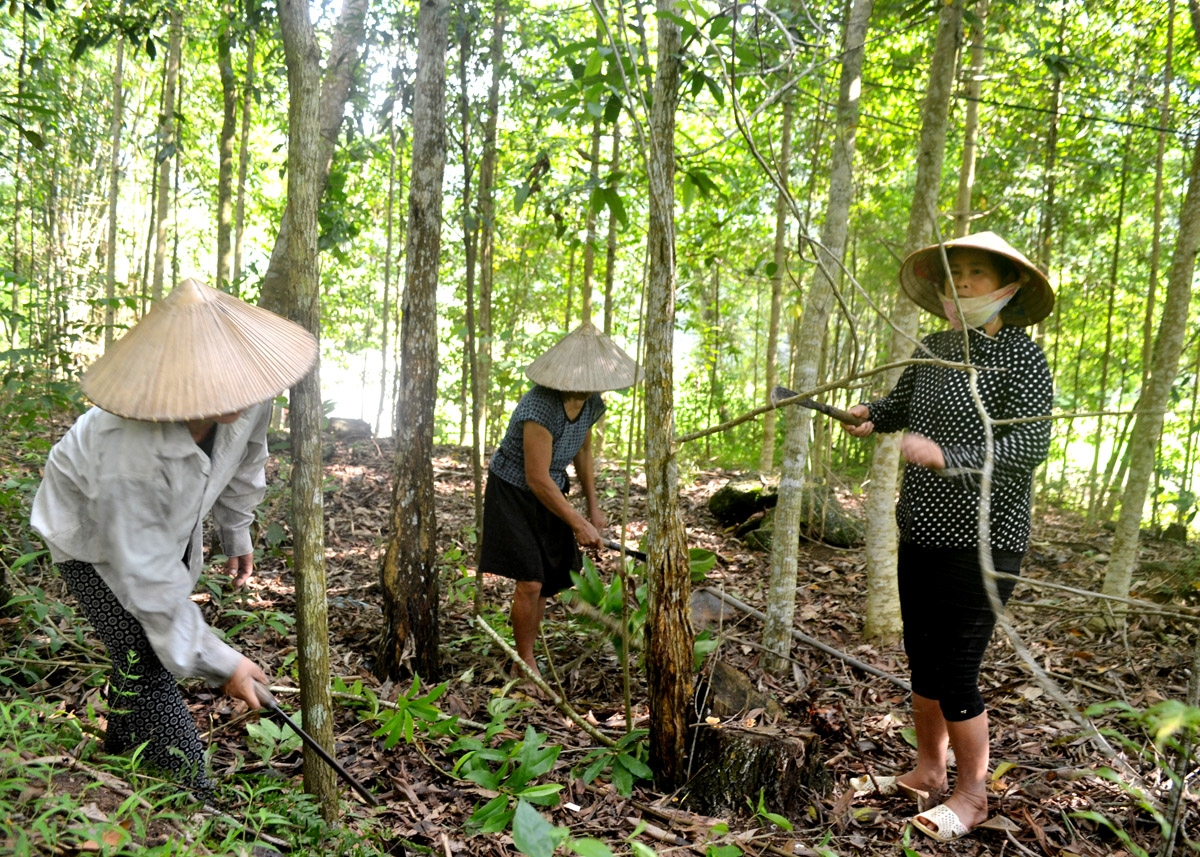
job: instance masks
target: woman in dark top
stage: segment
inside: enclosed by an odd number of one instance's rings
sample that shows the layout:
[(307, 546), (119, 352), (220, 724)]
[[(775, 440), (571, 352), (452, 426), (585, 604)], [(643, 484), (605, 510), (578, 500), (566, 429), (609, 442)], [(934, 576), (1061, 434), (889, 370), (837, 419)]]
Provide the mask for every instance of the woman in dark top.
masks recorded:
[[(947, 747), (954, 749), (957, 773), (955, 789), (945, 802), (912, 818), (914, 827), (945, 842), (963, 836), (987, 818), (988, 719), (977, 678), (995, 620), (982, 577), (981, 549), (989, 550), (995, 570), (1017, 574), (1029, 540), (1032, 474), (1049, 452), (1050, 421), (1010, 422), (993, 426), (992, 479), (986, 544), (980, 545), (981, 474), (986, 455), (984, 426), (965, 371), (931, 363), (909, 365), (886, 398), (850, 409), (866, 422), (845, 429), (854, 436), (907, 430), (900, 446), (906, 465), (896, 512), (899, 532), (898, 580), (906, 651), (910, 662), (917, 750), (916, 768), (902, 776), (852, 779), (855, 790), (939, 794), (947, 785)], [(1052, 403), (1052, 383), (1045, 356), (1021, 327), (1039, 322), (1053, 308), (1054, 296), (1044, 275), (999, 236), (989, 232), (945, 242), (949, 281), (938, 244), (913, 253), (903, 262), (899, 279), (907, 294), (923, 307), (948, 320), (955, 329), (927, 336), (913, 356), (977, 366), (978, 394), (992, 421), (1048, 416)], [(996, 581), (1001, 604), (1012, 594), (1013, 580)]]
[[(517, 652), (525, 663), (537, 673), (534, 645), (548, 598), (571, 586), (570, 572), (582, 568), (580, 547), (601, 548), (606, 518), (597, 501), (591, 447), (591, 429), (606, 409), (599, 391), (629, 388), (637, 379), (636, 363), (587, 321), (528, 366), (525, 374), (537, 385), (522, 397), (510, 420), (505, 437), (491, 459), (485, 495), (484, 524), (479, 570), (516, 580), (511, 616)], [(569, 484), (566, 467), (573, 462), (589, 511), (585, 518), (567, 499)]]

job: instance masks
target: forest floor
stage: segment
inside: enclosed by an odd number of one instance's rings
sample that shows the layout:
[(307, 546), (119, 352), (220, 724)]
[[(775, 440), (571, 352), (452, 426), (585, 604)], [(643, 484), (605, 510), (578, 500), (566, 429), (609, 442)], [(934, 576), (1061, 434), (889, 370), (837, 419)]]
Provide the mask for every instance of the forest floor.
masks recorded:
[[(550, 823), (605, 842), (616, 854), (629, 853), (631, 837), (664, 854), (762, 854), (1100, 855), (1162, 853), (1163, 834), (1148, 805), (1167, 805), (1170, 756), (1156, 753), (1148, 729), (1112, 708), (1098, 717), (1120, 759), (1109, 760), (1070, 715), (1112, 700), (1139, 711), (1165, 700), (1184, 700), (1196, 643), (1195, 626), (1179, 618), (1135, 611), (1122, 632), (1095, 633), (1087, 627), (1098, 602), (1064, 591), (1019, 584), (1009, 608), (1018, 644), (997, 630), (981, 682), (990, 708), (992, 743), (991, 822), (953, 845), (936, 844), (906, 824), (916, 808), (903, 797), (854, 796), (847, 788), (850, 777), (902, 773), (913, 760), (908, 695), (900, 686), (798, 642), (790, 677), (775, 680), (758, 669), (760, 622), (735, 610), (697, 618), (721, 639), (715, 657), (743, 671), (785, 711), (773, 728), (804, 742), (824, 776), (793, 806), (765, 806), (792, 822), (792, 832), (772, 826), (751, 794), (746, 811), (723, 818), (730, 832), (681, 807), (682, 794), (662, 795), (640, 780), (628, 798), (602, 782), (584, 784), (578, 774), (594, 741), (551, 703), (511, 686), (503, 653), (469, 621), (472, 611), (472, 474), (465, 449), (438, 448), (434, 463), (442, 579), (440, 630), (445, 692), (435, 703), (439, 711), (486, 724), (497, 711), (507, 720), (492, 744), (523, 738), (529, 726), (562, 749), (553, 768), (537, 781), (562, 784), (560, 806), (539, 808)], [(390, 748), (350, 705), (338, 709), (335, 755), (383, 801), (378, 809), (367, 808), (347, 788), (342, 823), (371, 837), (442, 855), (515, 854), (511, 835), (468, 833), (468, 818), (496, 793), (452, 774), (463, 752), (444, 737), (421, 731)], [(371, 671), (382, 624), (378, 575), (391, 498), (391, 450), (385, 441), (338, 442), (326, 463), (326, 543), (332, 673), (349, 685), (357, 682), (391, 702), (410, 690), (408, 682), (380, 684)], [(863, 642), (866, 575), (863, 551), (806, 542), (800, 550), (796, 622), (801, 631), (894, 677), (908, 678), (901, 647)], [(546, 615), (544, 642), (572, 709), (617, 738), (625, 724), (620, 662), (603, 633), (557, 604)], [(210, 620), (227, 629), (240, 624), (234, 642), (272, 676), (294, 675), (293, 587), (282, 549), (264, 556), (248, 589), (209, 606)], [(709, 549), (718, 557), (705, 583), (762, 610), (770, 560), (722, 530), (705, 505), (731, 473), (692, 470), (679, 495), (690, 546)], [(1039, 510), (1024, 576), (1084, 590), (1099, 590), (1112, 536), (1055, 510)], [(300, 753), (283, 747), (265, 762), (247, 742), (248, 727), (259, 719), (217, 694), (191, 683), (185, 692), (211, 743), (215, 775), (269, 770), (299, 785)], [(1191, 546), (1148, 539), (1134, 595), (1168, 606), (1197, 602), (1197, 563)], [(96, 682), (58, 669), (36, 688), (98, 732), (104, 708)], [(620, 520), (626, 480), (618, 465), (599, 466), (599, 490), (611, 524)], [(487, 578), (482, 616), (505, 635), (510, 581)], [(645, 530), (644, 476), (636, 473), (630, 484), (630, 545)], [(122, 798), (76, 770), (59, 785), (79, 784), (101, 808)], [(1182, 852), (1200, 837), (1196, 795), (1186, 793)], [(633, 669), (632, 704), (635, 726), (645, 728), (648, 714), (643, 680)], [(287, 492), (276, 487), (268, 497), (266, 521), (283, 521)], [(1068, 709), (1031, 673), (1017, 646), (1051, 677)], [(616, 569), (616, 553), (595, 558), (606, 581)], [(505, 712), (494, 702), (503, 694), (519, 703)], [(298, 699), (279, 692), (284, 709), (298, 710)], [(1108, 776), (1102, 769), (1125, 765), (1125, 774)], [(1129, 786), (1146, 789), (1144, 802), (1129, 792)]]

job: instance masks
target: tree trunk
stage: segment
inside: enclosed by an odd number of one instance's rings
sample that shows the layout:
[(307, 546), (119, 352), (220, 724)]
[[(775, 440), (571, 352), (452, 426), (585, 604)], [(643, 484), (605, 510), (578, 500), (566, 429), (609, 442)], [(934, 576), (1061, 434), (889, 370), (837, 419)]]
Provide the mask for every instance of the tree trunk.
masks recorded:
[(397, 416), (391, 527), (382, 569), (385, 627), (376, 669), (380, 677), (398, 678), (404, 669), (412, 670), (427, 682), (436, 681), (440, 673), (439, 652), (438, 586), (432, 452), (437, 385), (438, 351), (436, 292), (441, 241), (443, 175), (446, 157), (444, 111), (448, 30), (447, 0), (422, 0), (418, 16), (419, 40), (413, 114), (413, 145), (406, 252), (406, 273), (401, 332), (401, 374)]
[[(321, 429), (322, 409), (318, 366), (292, 389), (289, 417), (292, 458), (291, 496), (294, 542), (294, 570), (302, 717), (305, 728), (326, 750), (333, 751), (333, 713), (330, 680), (329, 640), (324, 555)], [(319, 148), (318, 136), (320, 53), (306, 3), (296, 0), (283, 0), (278, 9), (288, 75), (288, 116), (287, 205), (283, 218), (292, 224), (286, 264), (290, 316), (319, 338), (320, 324), (320, 297), (318, 259)], [(337, 816), (338, 796), (334, 771), (316, 755), (304, 754), (304, 788), (317, 798), (323, 817), (330, 821)]]
[[(604, 286), (604, 308), (603, 331), (607, 336), (612, 334), (614, 308), (613, 304), (616, 263), (618, 218), (609, 210), (608, 217), (606, 244), (606, 262)], [(616, 191), (620, 169), (620, 127), (619, 119), (614, 124), (612, 130), (612, 147), (609, 168), (609, 187)], [(593, 454), (598, 459), (603, 458), (608, 431), (607, 413), (602, 415), (594, 427), (593, 436)]]
[(1171, 115), (1171, 103), (1170, 96), (1173, 77), (1173, 25), (1175, 14), (1175, 0), (1169, 0), (1167, 17), (1167, 40), (1163, 73), (1163, 89), (1159, 112), (1159, 126), (1155, 166), (1155, 181), (1153, 215), (1153, 233), (1143, 330), (1142, 365), (1142, 382), (1144, 388), (1149, 374), (1152, 358), (1152, 336), (1156, 305), (1159, 268), (1161, 256), (1161, 243), (1164, 185), (1164, 161), (1166, 141)]
[[(1036, 261), (1043, 271), (1050, 271), (1053, 254), (1054, 210), (1056, 200), (1056, 183), (1057, 143), (1059, 131), (1059, 117), (1062, 99), (1062, 72), (1056, 67), (1051, 69), (1053, 78), (1047, 109), (1049, 114), (1043, 175), (1045, 184), (1039, 228), (1039, 236)], [(1057, 41), (1059, 55), (1063, 50), (1063, 42), (1068, 4), (1060, 6), (1060, 17)]]
[[(1124, 147), (1115, 231), (1108, 287), (1104, 348), (1101, 357), (1101, 373), (1095, 411), (1103, 412), (1109, 396), (1108, 381), (1113, 334), (1113, 318), (1115, 310), (1115, 299), (1119, 281), (1122, 229), (1125, 206), (1129, 164), (1130, 145), (1132, 137), (1131, 131), (1127, 129)], [(1087, 517), (1089, 522), (1095, 523), (1102, 504), (1103, 486), (1099, 484), (1099, 460), (1104, 438), (1105, 421), (1103, 416), (1096, 416), (1096, 427), (1092, 442), (1093, 456), (1088, 480)]]
[[(107, 227), (104, 326), (105, 348), (111, 345), (114, 339), (116, 284), (117, 223), (120, 191), (120, 159), (123, 118), (123, 70), (124, 36), (117, 34), (113, 78), (113, 95), (110, 134), (111, 147), (110, 153), (108, 197), (108, 222)], [(123, 16), (126, 6), (126, 0), (121, 0), (118, 14)]]
[[(954, 80), (955, 58), (961, 36), (962, 4), (958, 1), (941, 6), (934, 54), (930, 66), (929, 82), (921, 110), (921, 137), (917, 154), (917, 173), (904, 250), (906, 254), (928, 244), (935, 225), (931, 220), (936, 210), (943, 161), (949, 102)], [(897, 533), (894, 513), (901, 433), (876, 436), (871, 472), (871, 487), (866, 504), (867, 525), (866, 546), (868, 570), (867, 616), (863, 634), (868, 638), (893, 638), (901, 632), (896, 574)], [(889, 349), (889, 359), (900, 359), (910, 355), (920, 310), (915, 303), (902, 295), (897, 295), (892, 317), (894, 330)], [(898, 368), (887, 372), (883, 380), (886, 390), (894, 386), (902, 370)]]
[[(318, 199), (323, 193), (327, 182), (338, 133), (352, 84), (359, 51), (364, 39), (365, 30), (364, 23), (369, 0), (343, 0), (343, 6), (335, 29), (324, 76), (321, 83), (319, 107), (319, 149), (316, 159), (318, 170), (314, 178), (317, 182)], [(288, 251), (290, 221), (285, 211), (261, 288), (260, 305), (277, 312), (284, 303), (288, 288), (285, 281), (286, 267), (283, 261)]]
[(989, 0), (977, 0), (975, 10), (977, 22), (973, 28), (970, 75), (967, 90), (967, 96), (962, 163), (960, 168), (954, 232), (955, 237), (964, 237), (969, 233), (973, 210), (973, 194), (979, 125), (979, 105), (981, 97), (985, 57), (986, 24)]
[(252, 26), (247, 33), (246, 44), (246, 66), (242, 92), (242, 105), (239, 140), (240, 140), (234, 223), (233, 279), (235, 295), (240, 289), (242, 270), (245, 223), (245, 204), (250, 145), (250, 127), (255, 79), (256, 31)]
[[(464, 321), (466, 334), (463, 351), (459, 446), (465, 444), (468, 420), (474, 437), (474, 395), (478, 385), (476, 329), (476, 303), (475, 288), (478, 235), (478, 222), (472, 211), (473, 198), (470, 120), (470, 104), (468, 92), (468, 66), (471, 62), (472, 46), (472, 27), (460, 25), (457, 29), (460, 49), (459, 68), (460, 152), (462, 167), (462, 186), (461, 197), (465, 287)], [(482, 521), (482, 507), (481, 502), (477, 511), (478, 521)]]
[(216, 273), (214, 284), (218, 289), (228, 291), (233, 263), (232, 223), (233, 217), (233, 170), (235, 139), (237, 127), (237, 95), (231, 53), (232, 7), (223, 6), (217, 37), (217, 61), (222, 93), (222, 122), (218, 140), (217, 229), (216, 254)]
[[(804, 310), (797, 342), (794, 382), (798, 391), (807, 391), (816, 385), (820, 357), (848, 232), (849, 210), (853, 194), (853, 172), (864, 47), (874, 0), (855, 0), (846, 24), (828, 196), (820, 244), (811, 247), (818, 263)], [(761, 663), (764, 670), (780, 676), (790, 665), (795, 604), (802, 503), (812, 418), (810, 410), (796, 406), (789, 409), (781, 469), (778, 505), (776, 509)]]
[[(1130, 444), (1130, 464), (1103, 589), (1109, 595), (1128, 596), (1137, 554), (1139, 530), (1147, 489), (1154, 470), (1155, 453), (1186, 333), (1188, 313), (1196, 255), (1200, 247), (1200, 143), (1196, 143), (1186, 194), (1180, 213), (1180, 221), (1159, 331), (1156, 339), (1151, 373), (1144, 387), (1140, 411), (1135, 418)], [(1194, 22), (1198, 14), (1197, 0), (1190, 0)]]
[[(486, 449), (488, 391), (491, 367), (491, 300), (494, 271), (495, 172), (498, 154), (496, 144), (499, 110), (499, 95), (503, 58), (503, 41), (506, 16), (503, 0), (495, 0), (493, 11), (493, 27), (489, 55), (490, 79), (480, 168), (479, 197), (480, 226), (479, 233), (479, 289), (476, 328), (472, 336), (475, 347), (475, 378), (472, 394), (472, 447), (473, 499), (477, 545), (482, 545), (483, 527), (484, 457)], [(477, 615), (483, 608), (483, 590), (481, 575), (476, 582), (474, 608)]]
[[(593, 202), (599, 189), (599, 170), (601, 125), (599, 117), (595, 117), (593, 121), (589, 153), (589, 178), (588, 182), (589, 198), (586, 203), (585, 235), (586, 239), (584, 250), (583, 282), (581, 297), (581, 322), (591, 322), (592, 312), (596, 253), (598, 241), (597, 224), (597, 210)], [(604, 37), (601, 31), (597, 39)]]
[(648, 581), (649, 585), (646, 666), (650, 715), (649, 758), (656, 788), (666, 791), (683, 784), (686, 778), (686, 748), (689, 735), (693, 640), (689, 611), (689, 560), (678, 503), (678, 471), (674, 445), (673, 354), (676, 279), (674, 229), (674, 134), (680, 72), (681, 30), (675, 18), (674, 0), (658, 0), (658, 53), (650, 117), (648, 162), (649, 196), (648, 250), (649, 266), (646, 330), (646, 444)]
[(392, 263), (395, 244), (394, 221), (396, 190), (397, 158), (397, 130), (395, 124), (395, 107), (389, 117), (389, 171), (386, 207), (386, 230), (384, 272), (384, 282), (380, 352), (381, 368), (379, 401), (374, 423), (374, 432), (378, 435), (388, 388), (389, 332), (391, 328), (391, 303)]
[[(778, 353), (784, 274), (787, 258), (790, 201), (787, 189), (789, 180), (791, 157), (791, 140), (794, 112), (794, 100), (789, 98), (784, 102), (782, 125), (780, 133), (779, 173), (777, 179), (782, 187), (777, 193), (775, 204), (775, 230), (771, 281), (771, 294), (765, 362), (765, 386), (768, 397), (778, 383)], [(766, 474), (773, 472), (776, 440), (776, 411), (770, 410), (763, 415), (761, 448), (759, 460), (759, 472)]]

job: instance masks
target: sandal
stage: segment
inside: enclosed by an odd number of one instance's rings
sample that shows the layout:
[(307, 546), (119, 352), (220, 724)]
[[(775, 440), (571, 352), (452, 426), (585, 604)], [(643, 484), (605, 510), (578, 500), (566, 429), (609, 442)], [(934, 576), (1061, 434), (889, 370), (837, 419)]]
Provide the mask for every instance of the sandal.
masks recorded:
[(893, 796), (901, 793), (915, 801), (928, 799), (930, 793), (902, 783), (898, 777), (889, 775), (877, 776), (868, 775), (850, 779), (849, 784), (855, 795), (866, 795)]
[(961, 838), (970, 832), (955, 812), (944, 804), (939, 804), (931, 809), (921, 813), (911, 819), (910, 823), (924, 834), (942, 842), (950, 842)]

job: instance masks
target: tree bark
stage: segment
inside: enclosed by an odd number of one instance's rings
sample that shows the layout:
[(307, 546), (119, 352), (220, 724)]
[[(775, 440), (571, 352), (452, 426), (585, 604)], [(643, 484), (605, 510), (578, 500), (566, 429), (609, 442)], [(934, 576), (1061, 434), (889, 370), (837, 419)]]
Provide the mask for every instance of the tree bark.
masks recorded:
[[(291, 482), (298, 649), (302, 715), (305, 728), (326, 750), (333, 751), (333, 713), (330, 683), (329, 639), (324, 558), (321, 430), (322, 410), (318, 367), (292, 388), (289, 416), (293, 468)], [(279, 13), (288, 77), (288, 115), (287, 204), (283, 220), (290, 225), (291, 239), (285, 259), (289, 291), (287, 314), (319, 338), (320, 324), (320, 299), (318, 257), (319, 150), (318, 137), (320, 53), (306, 3), (301, 0), (282, 0)], [(327, 821), (336, 818), (338, 803), (335, 774), (318, 756), (304, 755), (304, 789), (315, 796)]]
[(438, 351), (436, 295), (441, 242), (442, 192), (446, 153), (444, 111), (448, 30), (446, 0), (422, 0), (419, 11), (417, 73), (413, 112), (413, 145), (406, 252), (406, 275), (401, 328), (401, 378), (395, 430), (396, 440), (391, 525), (382, 571), (385, 627), (376, 669), (380, 677), (398, 678), (405, 667), (429, 682), (436, 681), (440, 673), (439, 652), (438, 586), (432, 452), (437, 385)]
[[(476, 543), (482, 545), (483, 521), (484, 460), (487, 433), (488, 391), (492, 359), (491, 300), (494, 272), (495, 173), (498, 153), (496, 143), (499, 112), (499, 92), (503, 60), (503, 43), (506, 14), (504, 0), (495, 0), (489, 56), (490, 80), (487, 103), (478, 195), (479, 199), (479, 289), (475, 330), (472, 336), (475, 347), (476, 374), (472, 394), (472, 466), (474, 478), (473, 491)], [(474, 608), (477, 614), (482, 610), (483, 602), (482, 580), (477, 580)]]
[[(804, 311), (798, 336), (794, 383), (803, 392), (817, 386), (819, 362), (848, 231), (849, 211), (853, 195), (853, 174), (864, 49), (874, 0), (855, 0), (846, 23), (827, 204), (820, 244), (811, 247), (818, 262)], [(796, 406), (786, 413), (786, 431), (774, 531), (761, 664), (765, 670), (779, 676), (789, 667), (795, 606), (801, 514), (812, 418), (810, 410)]]
[(981, 97), (985, 57), (986, 26), (989, 0), (977, 0), (975, 10), (978, 22), (973, 29), (970, 75), (967, 90), (967, 96), (962, 163), (960, 168), (954, 232), (955, 237), (964, 237), (969, 233), (973, 210), (973, 194), (979, 125), (979, 105)]
[[(346, 102), (349, 96), (359, 52), (365, 36), (364, 23), (369, 0), (343, 0), (343, 6), (335, 29), (319, 97), (319, 127), (320, 131), (316, 161), (319, 168), (313, 179), (317, 182), (318, 198), (323, 194), (327, 181)], [(285, 303), (287, 291), (285, 259), (290, 239), (290, 221), (285, 211), (261, 288), (260, 305), (277, 313)]]
[[(1200, 143), (1196, 143), (1187, 190), (1180, 213), (1179, 233), (1176, 241), (1159, 330), (1156, 338), (1151, 372), (1143, 389), (1140, 411), (1135, 418), (1130, 444), (1130, 463), (1103, 588), (1104, 594), (1128, 596), (1137, 555), (1139, 531), (1148, 486), (1154, 470), (1155, 453), (1185, 337), (1196, 255), (1200, 248)], [(1190, 0), (1194, 23), (1200, 13), (1197, 0)]]
[(658, 53), (650, 118), (648, 162), (649, 194), (648, 250), (649, 264), (646, 330), (646, 440), (648, 581), (649, 585), (646, 664), (650, 717), (650, 764), (658, 790), (671, 790), (685, 782), (692, 679), (692, 634), (689, 611), (689, 560), (678, 503), (678, 466), (674, 450), (673, 345), (676, 279), (674, 233), (674, 134), (680, 72), (681, 30), (674, 17), (674, 0), (658, 0)]
[[(927, 92), (921, 108), (921, 135), (917, 156), (917, 175), (904, 249), (907, 254), (929, 243), (935, 224), (930, 220), (936, 209), (943, 162), (949, 103), (954, 80), (955, 58), (961, 38), (962, 0), (941, 6), (934, 54), (931, 62)], [(863, 631), (866, 638), (894, 638), (901, 632), (896, 574), (897, 531), (894, 514), (901, 433), (876, 435), (871, 471), (871, 488), (866, 501), (867, 528), (866, 547), (868, 566), (867, 615)], [(903, 359), (912, 352), (919, 314), (918, 305), (898, 294), (892, 316), (894, 330), (889, 349), (889, 359)], [(883, 381), (886, 390), (894, 386), (902, 370), (896, 368), (885, 374)]]
[(217, 229), (215, 287), (228, 291), (233, 263), (232, 223), (233, 217), (233, 161), (237, 120), (237, 95), (231, 53), (232, 8), (226, 4), (221, 11), (217, 39), (217, 61), (222, 93), (222, 122), (218, 140)]
[[(786, 189), (789, 181), (791, 158), (791, 141), (794, 112), (794, 100), (789, 98), (784, 102), (782, 125), (780, 133), (779, 173), (777, 179), (784, 189), (777, 192), (775, 211), (776, 216), (773, 255), (774, 270), (771, 276), (771, 294), (765, 362), (765, 384), (768, 397), (778, 383), (778, 353), (784, 275), (787, 257), (790, 203)], [(773, 472), (776, 440), (776, 411), (770, 410), (763, 415), (759, 472), (766, 474)]]
[[(124, 37), (118, 33), (116, 41), (113, 81), (112, 115), (110, 129), (110, 153), (108, 199), (108, 222), (107, 227), (104, 326), (105, 349), (111, 345), (114, 339), (116, 284), (117, 222), (120, 191), (120, 157), (124, 107), (123, 98), (123, 71)], [(126, 6), (125, 0), (121, 0), (118, 14), (123, 16)]]
[(234, 218), (234, 243), (232, 279), (235, 286), (235, 294), (240, 288), (243, 266), (243, 253), (245, 226), (245, 208), (247, 176), (249, 163), (250, 140), (249, 136), (255, 80), (256, 30), (252, 26), (247, 33), (246, 46), (246, 66), (242, 92), (242, 104), (239, 139), (238, 172)]

